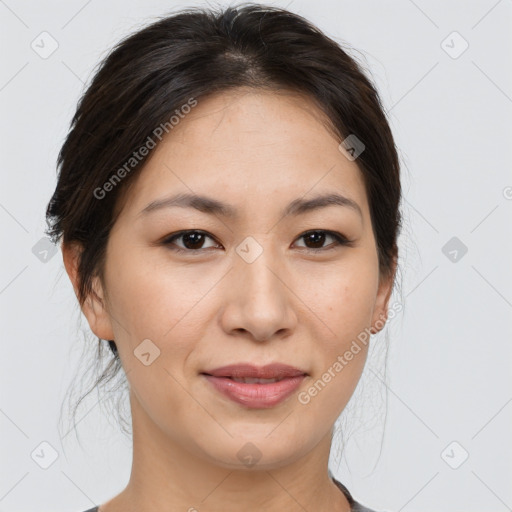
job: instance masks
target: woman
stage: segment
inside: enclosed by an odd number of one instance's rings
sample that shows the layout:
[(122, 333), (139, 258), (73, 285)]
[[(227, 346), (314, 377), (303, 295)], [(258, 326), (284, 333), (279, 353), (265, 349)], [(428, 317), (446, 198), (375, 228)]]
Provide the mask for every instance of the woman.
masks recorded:
[(397, 267), (401, 191), (398, 159), (393, 138), (374, 86), (340, 46), (298, 15), (273, 7), (249, 4), (223, 10), (189, 9), (156, 22), (125, 39), (106, 57), (80, 102), (58, 159), (59, 179), (47, 210), (50, 236), (61, 241), (65, 267), (91, 329), (101, 343), (108, 341), (116, 362), (125, 373), (129, 385), (133, 435), (133, 461), (130, 479), (123, 492), (90, 511), (106, 512), (195, 511), (367, 511), (327, 469), (334, 424), (349, 400), (364, 368), (370, 337), (384, 327)]

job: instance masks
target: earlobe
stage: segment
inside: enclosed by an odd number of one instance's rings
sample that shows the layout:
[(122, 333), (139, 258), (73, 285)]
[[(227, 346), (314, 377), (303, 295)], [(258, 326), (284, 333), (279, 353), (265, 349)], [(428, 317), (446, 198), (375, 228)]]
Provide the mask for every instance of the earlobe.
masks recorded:
[(65, 269), (72, 284), (75, 294), (78, 299), (78, 266), (81, 250), (78, 244), (64, 244), (63, 242), (61, 247)]
[(85, 302), (82, 308), (82, 310), (88, 321), (90, 327), (94, 334), (100, 338), (106, 340), (113, 340), (115, 339), (109, 314), (106, 303), (102, 284), (98, 276), (94, 276), (92, 284), (92, 289)]
[(397, 259), (395, 256), (393, 263), (392, 270), (388, 276), (380, 282), (374, 311), (372, 319), (372, 325), (370, 330), (371, 334), (376, 334), (382, 330), (387, 322), (388, 314), (388, 306), (393, 287), (397, 263)]
[[(114, 335), (109, 314), (106, 305), (104, 290), (99, 277), (95, 276), (92, 281), (92, 290), (81, 305), (81, 309), (88, 322), (91, 329), (95, 335), (102, 339), (109, 340), (114, 340)], [(63, 244), (62, 249), (64, 264), (67, 273), (70, 279), (77, 297), (79, 300), (79, 294), (80, 278), (78, 270), (81, 253), (81, 247), (77, 244)]]
[(376, 334), (381, 331), (384, 327), (387, 321), (388, 313), (387, 309), (391, 292), (391, 286), (387, 286), (387, 282), (386, 285), (382, 285), (379, 290), (372, 319), (372, 325), (370, 329), (371, 334)]

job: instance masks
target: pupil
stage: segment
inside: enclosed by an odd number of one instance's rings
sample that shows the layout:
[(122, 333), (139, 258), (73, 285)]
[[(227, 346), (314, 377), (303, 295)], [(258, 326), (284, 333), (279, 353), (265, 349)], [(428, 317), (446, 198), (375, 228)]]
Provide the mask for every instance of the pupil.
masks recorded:
[[(183, 236), (184, 245), (188, 248), (195, 249), (200, 249), (204, 240), (204, 235), (201, 233), (190, 233)], [(313, 243), (314, 248), (322, 247), (325, 239), (325, 233), (319, 232), (313, 232), (304, 237)]]
[[(325, 235), (324, 233), (318, 232), (314, 232), (309, 234), (306, 238), (314, 239), (313, 240), (313, 244), (319, 244), (317, 245), (320, 247), (322, 247)], [(315, 246), (316, 249), (316, 245)]]
[[(188, 233), (190, 234), (185, 234), (183, 238), (184, 241), (184, 245), (188, 248), (196, 249), (201, 248), (202, 242), (204, 241), (203, 238), (204, 235), (200, 233)], [(195, 247), (194, 244), (198, 244), (198, 247)], [(190, 248), (189, 245), (193, 245)]]

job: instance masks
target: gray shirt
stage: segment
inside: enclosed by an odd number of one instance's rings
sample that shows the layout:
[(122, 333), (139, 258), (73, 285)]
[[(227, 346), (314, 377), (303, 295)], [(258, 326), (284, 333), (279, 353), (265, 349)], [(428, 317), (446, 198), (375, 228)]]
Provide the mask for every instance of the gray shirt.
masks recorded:
[[(331, 476), (332, 480), (343, 493), (347, 499), (351, 507), (351, 512), (376, 512), (366, 507), (354, 500), (354, 499), (349, 492), (345, 486)], [(98, 512), (98, 507), (96, 507), (89, 509), (84, 512)]]
[(372, 509), (368, 508), (356, 501), (354, 499), (346, 487), (338, 481), (332, 477), (331, 477), (334, 482), (337, 486), (343, 493), (347, 499), (351, 507), (351, 512), (376, 512)]

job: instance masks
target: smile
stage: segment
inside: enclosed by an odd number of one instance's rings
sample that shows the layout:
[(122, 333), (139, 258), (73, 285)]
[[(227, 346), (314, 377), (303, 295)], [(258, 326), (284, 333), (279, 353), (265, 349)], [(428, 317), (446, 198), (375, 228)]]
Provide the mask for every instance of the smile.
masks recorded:
[(280, 363), (276, 363), (262, 367), (258, 367), (247, 363), (240, 363), (219, 368), (201, 373), (214, 390), (235, 402), (246, 407), (263, 409), (273, 407), (282, 402), (297, 390), (302, 383), (307, 373), (294, 367)]

